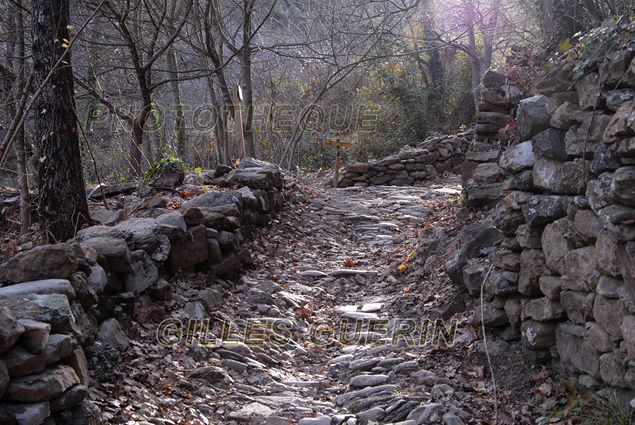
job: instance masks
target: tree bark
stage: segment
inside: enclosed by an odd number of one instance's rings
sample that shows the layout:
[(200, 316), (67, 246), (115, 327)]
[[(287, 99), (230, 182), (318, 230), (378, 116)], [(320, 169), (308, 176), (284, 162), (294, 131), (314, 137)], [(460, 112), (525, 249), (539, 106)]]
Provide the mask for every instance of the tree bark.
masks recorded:
[(254, 158), (256, 157), (253, 133), (253, 98), (251, 72), (252, 54), (251, 46), (249, 41), (252, 35), (251, 22), (254, 0), (244, 0), (244, 7), (243, 32), (243, 43), (241, 59), (242, 65), (243, 104), (245, 109), (244, 120), (245, 156)]
[(35, 111), (35, 137), (41, 144), (39, 164), (39, 189), (40, 193), (39, 214), (41, 228), (57, 241), (64, 241), (73, 237), (83, 224), (88, 222), (89, 215), (86, 201), (76, 120), (73, 77), (70, 52), (66, 47), (70, 39), (69, 0), (34, 0), (32, 16), (33, 46), (32, 50), (35, 81), (37, 85), (41, 85), (59, 58), (63, 57), (64, 61), (59, 69), (55, 70), (37, 101)]
[[(18, 129), (17, 138), (17, 148), (18, 170), (19, 177), (18, 179), (20, 194), (20, 233), (25, 234), (31, 226), (31, 215), (30, 198), (28, 180), (28, 171), (26, 159), (26, 142), (25, 137), (24, 124)], [(26, 60), (25, 37), (23, 13), (20, 7), (15, 6), (17, 34), (17, 65), (18, 95), (15, 102), (18, 103), (25, 89), (25, 72)]]

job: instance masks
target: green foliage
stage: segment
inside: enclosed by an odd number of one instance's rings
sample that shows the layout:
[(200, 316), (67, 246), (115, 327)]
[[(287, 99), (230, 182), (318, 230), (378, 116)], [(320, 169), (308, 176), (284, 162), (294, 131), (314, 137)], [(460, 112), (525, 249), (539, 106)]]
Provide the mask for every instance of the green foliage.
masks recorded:
[(158, 162), (153, 163), (149, 169), (145, 173), (142, 181), (138, 189), (142, 189), (148, 185), (154, 179), (159, 176), (165, 171), (171, 169), (179, 169), (183, 170), (186, 168), (186, 164), (179, 158), (174, 157), (174, 155), (169, 155)]

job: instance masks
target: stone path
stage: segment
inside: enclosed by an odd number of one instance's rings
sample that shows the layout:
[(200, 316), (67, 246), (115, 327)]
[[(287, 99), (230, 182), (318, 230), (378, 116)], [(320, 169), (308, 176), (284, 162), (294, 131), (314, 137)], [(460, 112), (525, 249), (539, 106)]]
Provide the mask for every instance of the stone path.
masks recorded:
[[(112, 401), (101, 405), (110, 423), (124, 423), (128, 420), (157, 424), (183, 423), (198, 424), (242, 423), (281, 425), (394, 423), (409, 424), (441, 423), (450, 425), (492, 423), (493, 395), (472, 318), (453, 307), (457, 288), (452, 287), (442, 273), (443, 255), (436, 261), (416, 258), (416, 236), (425, 225), (444, 226), (452, 236), (460, 188), (456, 177), (442, 184), (423, 187), (379, 187), (342, 189), (304, 188), (308, 202), (291, 204), (266, 230), (257, 231), (250, 245), (255, 265), (234, 285), (220, 280), (208, 281), (200, 276), (184, 276), (173, 281), (174, 291), (163, 306), (137, 305), (138, 323), (133, 324), (131, 345), (117, 381), (100, 387)], [(209, 319), (209, 340), (221, 346), (188, 345), (187, 327), (190, 319), (197, 319), (194, 337), (200, 337), (202, 319)], [(507, 400), (508, 418), (515, 423), (533, 423), (534, 416), (522, 400)], [(519, 368), (501, 357), (501, 365), (516, 382)], [(163, 346), (157, 343), (157, 326), (166, 343), (175, 335), (182, 337), (179, 344)], [(173, 320), (172, 334), (163, 332), (169, 328), (157, 324), (163, 319)], [(515, 351), (508, 345), (498, 347), (498, 353)]]

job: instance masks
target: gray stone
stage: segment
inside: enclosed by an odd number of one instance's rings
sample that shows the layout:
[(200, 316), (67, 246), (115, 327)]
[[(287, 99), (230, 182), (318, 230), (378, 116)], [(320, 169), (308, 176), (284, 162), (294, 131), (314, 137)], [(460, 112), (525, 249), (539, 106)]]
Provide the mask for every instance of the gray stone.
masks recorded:
[(615, 345), (610, 335), (604, 330), (602, 326), (594, 322), (586, 322), (586, 335), (587, 339), (592, 347), (598, 351), (604, 353), (613, 351)]
[(611, 192), (618, 201), (626, 205), (635, 206), (635, 166), (628, 166), (626, 167), (622, 167), (615, 171), (613, 175), (613, 179), (611, 185)]
[(550, 115), (548, 109), (548, 104), (549, 100), (546, 96), (538, 95), (530, 98), (521, 100), (518, 105), (517, 118), (516, 117), (517, 126), (517, 130), (522, 141), (528, 140), (540, 132), (549, 128)]
[(240, 422), (244, 422), (255, 421), (252, 423), (260, 423), (264, 418), (272, 415), (276, 412), (270, 408), (260, 403), (253, 402), (245, 405), (241, 408), (237, 410), (232, 412), (228, 414), (228, 419)]
[[(211, 208), (227, 206), (227, 205), (236, 206), (240, 211), (241, 207), (239, 200), (232, 194), (224, 192), (210, 191), (196, 197), (182, 204), (182, 208)], [(184, 216), (187, 224), (189, 225), (187, 217)]]
[(137, 250), (132, 252), (131, 258), (134, 271), (132, 274), (127, 274), (124, 278), (124, 284), (127, 292), (131, 292), (135, 294), (139, 294), (152, 286), (158, 278), (158, 272), (157, 268), (147, 253), (142, 250)]
[(486, 292), (491, 295), (496, 296), (500, 296), (512, 294), (518, 292), (518, 285), (519, 277), (518, 273), (510, 271), (504, 271), (498, 270), (491, 273), (487, 281)]
[(46, 279), (42, 280), (20, 283), (0, 288), (0, 298), (6, 298), (23, 295), (34, 294), (62, 294), (67, 296), (71, 300), (75, 299), (76, 294), (68, 279)]
[(602, 354), (599, 359), (600, 373), (603, 382), (611, 386), (626, 388), (629, 386), (625, 378), (628, 367), (628, 360), (625, 354), (619, 351)]
[(71, 414), (73, 421), (72, 425), (102, 425), (101, 412), (99, 408), (95, 403), (90, 401), (84, 400), (80, 405), (71, 410)]
[(354, 391), (348, 392), (344, 394), (340, 395), (335, 398), (335, 404), (339, 406), (344, 406), (349, 404), (353, 400), (357, 398), (367, 398), (380, 393), (394, 393), (398, 391), (399, 387), (395, 385), (380, 385), (373, 387), (369, 387)]
[(358, 375), (351, 378), (349, 382), (352, 388), (361, 388), (382, 385), (386, 384), (390, 381), (390, 377), (386, 375)]
[(87, 360), (84, 351), (82, 347), (78, 347), (72, 351), (72, 353), (63, 361), (68, 365), (72, 367), (79, 379), (80, 384), (88, 387), (90, 378), (88, 368)]
[(441, 229), (435, 226), (431, 226), (424, 229), (419, 233), (416, 253), (418, 258), (425, 259), (432, 255), (440, 254), (447, 246), (448, 238), (445, 232)]
[[(298, 425), (331, 425), (331, 418), (327, 416), (318, 416), (314, 418), (303, 418), (298, 421)], [(289, 422), (287, 419), (287, 423)]]
[(603, 136), (603, 142), (606, 144), (611, 144), (623, 138), (635, 135), (635, 132), (633, 128), (633, 122), (635, 115), (635, 102), (631, 101), (623, 103), (611, 118), (608, 125), (605, 130)]
[(574, 220), (574, 225), (576, 230), (587, 242), (592, 243), (596, 240), (602, 228), (600, 221), (596, 214), (592, 211), (588, 210), (577, 210)]
[(542, 250), (534, 249), (526, 249), (521, 254), (521, 264), (519, 273), (518, 292), (524, 295), (539, 295), (540, 293), (539, 278), (546, 272), (545, 258)]
[(80, 243), (82, 249), (93, 249), (97, 252), (98, 256), (102, 258), (105, 263), (99, 262), (106, 270), (119, 273), (129, 273), (133, 271), (130, 253), (128, 246), (124, 240), (111, 237), (95, 237), (86, 240)]
[(169, 269), (174, 272), (180, 269), (188, 269), (199, 263), (204, 262), (207, 258), (207, 247), (206, 226), (201, 224), (190, 228), (188, 232), (176, 238), (171, 241), (171, 251), (166, 263)]
[(560, 300), (561, 284), (561, 278), (556, 276), (540, 276), (539, 281), (540, 291), (550, 299), (555, 300)]
[(618, 340), (622, 337), (620, 329), (620, 325), (626, 314), (623, 303), (618, 299), (610, 299), (597, 295), (594, 302), (593, 309), (593, 315), (597, 323), (601, 325), (614, 340)]
[(565, 102), (556, 108), (551, 117), (550, 121), (550, 125), (557, 129), (566, 131), (573, 125), (580, 121), (576, 120), (576, 115), (580, 114), (580, 109), (577, 103)]
[(207, 312), (204, 305), (197, 301), (195, 302), (189, 302), (185, 303), (183, 310), (186, 316), (190, 319), (203, 319), (207, 317)]
[(578, 289), (590, 291), (594, 291), (598, 283), (600, 275), (597, 266), (597, 255), (595, 246), (589, 246), (570, 251), (565, 256), (565, 264), (567, 275), (575, 282)]
[[(568, 195), (575, 195), (584, 193), (583, 165), (584, 161), (581, 159), (576, 159), (572, 161), (562, 162), (546, 158), (541, 158), (535, 165), (533, 169), (533, 182), (537, 187), (549, 190), (557, 194)], [(587, 171), (590, 166), (587, 160)]]
[(59, 396), (51, 400), (50, 401), (50, 407), (52, 412), (54, 412), (72, 409), (74, 407), (80, 404), (84, 399), (88, 393), (88, 389), (85, 385), (76, 385), (69, 389)]
[[(0, 299), (0, 307), (6, 307), (16, 319), (28, 319), (51, 324), (51, 332), (60, 333), (70, 333), (79, 337), (80, 332), (73, 314), (71, 308), (68, 298), (64, 295), (58, 294), (46, 294), (44, 295), (33, 294), (24, 296), (16, 297), (5, 299)], [(24, 328), (20, 325), (20, 333), (24, 332)]]
[(635, 358), (635, 316), (629, 315), (625, 316), (620, 326), (621, 333), (626, 345), (627, 352), (630, 358)]
[(2, 355), (2, 359), (12, 377), (19, 376), (23, 376), (44, 371), (45, 367), (57, 362), (61, 359), (68, 356), (73, 351), (73, 342), (71, 336), (60, 334), (52, 334), (42, 352), (35, 354), (30, 353), (20, 346), (15, 346), (4, 354)]
[(251, 188), (261, 189), (280, 188), (284, 185), (284, 179), (280, 170), (269, 167), (269, 168), (254, 168), (240, 169), (236, 169), (230, 172), (227, 176), (227, 182), (232, 185), (240, 185), (247, 186)]
[(586, 196), (593, 211), (598, 215), (600, 210), (612, 204), (613, 202), (613, 195), (611, 186), (613, 178), (613, 173), (606, 172), (601, 174), (597, 179), (590, 180), (587, 185), (586, 192)]
[(575, 85), (576, 90), (579, 96), (579, 105), (581, 109), (586, 110), (594, 109), (597, 105), (600, 86), (598, 74), (595, 72), (584, 75), (583, 77), (576, 80)]
[(572, 89), (574, 82), (573, 73), (576, 63), (573, 61), (564, 61), (557, 65), (547, 73), (548, 74), (537, 83), (537, 90), (541, 93), (547, 96), (550, 96), (557, 92), (564, 92)]
[(29, 402), (38, 402), (50, 400), (60, 395), (66, 390), (79, 383), (79, 381), (74, 371), (71, 367), (64, 365), (59, 365), (47, 368), (44, 372), (37, 374), (21, 377), (13, 378), (10, 382), (6, 392), (6, 398), (14, 401)]
[(9, 425), (15, 423), (19, 425), (35, 425), (46, 424), (45, 419), (50, 416), (51, 412), (48, 400), (43, 402), (35, 403), (0, 403), (0, 412), (6, 412), (15, 418), (15, 422), (8, 422)]
[(523, 346), (533, 350), (546, 349), (556, 344), (556, 326), (554, 323), (542, 322), (531, 320), (522, 321), (521, 328), (521, 337)]
[(565, 132), (556, 129), (550, 128), (536, 135), (532, 139), (532, 147), (535, 157), (539, 159), (544, 158), (553, 159), (559, 161), (566, 161), (570, 158), (565, 149)]
[(536, 158), (534, 154), (531, 141), (527, 141), (508, 148), (502, 155), (498, 162), (499, 166), (506, 171), (514, 173), (517, 173), (524, 170), (531, 169), (536, 163)]
[(0, 305), (0, 354), (10, 349), (18, 340), (24, 332), (25, 330), (24, 326), (14, 317), (10, 310)]
[(172, 239), (186, 232), (187, 228), (183, 215), (179, 211), (174, 211), (169, 213), (160, 215), (156, 220), (159, 227), (158, 230), (160, 233)]
[(566, 290), (560, 293), (560, 302), (568, 317), (573, 323), (579, 324), (583, 324), (590, 320), (594, 320), (593, 313), (593, 305), (595, 297), (595, 294), (586, 292)]
[(567, 132), (565, 138), (565, 151), (567, 155), (581, 157), (584, 153), (591, 154), (602, 145), (603, 134), (612, 116), (608, 115), (593, 114), (586, 118), (581, 125), (573, 125)]
[(98, 340), (109, 344), (113, 347), (124, 350), (129, 346), (129, 342), (126, 335), (117, 320), (112, 318), (104, 321), (99, 327)]
[(530, 199), (533, 194), (531, 192), (521, 191), (512, 191), (507, 194), (503, 200), (504, 205), (506, 209), (520, 210), (525, 203)]
[(151, 254), (155, 249), (157, 245), (157, 235), (159, 231), (159, 226), (156, 220), (148, 218), (131, 218), (119, 224), (113, 228), (112, 235), (114, 236), (121, 235), (120, 237), (126, 241), (131, 251), (136, 250), (143, 250)]
[(479, 184), (483, 184), (496, 183), (501, 181), (503, 176), (503, 172), (501, 168), (495, 163), (483, 163), (479, 164), (473, 172), (473, 178), (475, 182)]
[(443, 418), (445, 425), (466, 425), (460, 417), (453, 414), (448, 413), (443, 416)]
[(504, 181), (503, 185), (503, 189), (506, 190), (533, 191), (536, 187), (533, 181), (533, 170), (526, 170), (522, 172), (511, 176), (511, 177)]
[(564, 196), (542, 195), (536, 195), (529, 199), (529, 201), (521, 208), (527, 225), (532, 226), (537, 226), (549, 223), (558, 219), (566, 216), (567, 208), (572, 198)]
[(486, 301), (483, 305), (482, 310), (480, 306), (475, 308), (476, 318), (478, 323), (483, 323), (487, 326), (496, 327), (505, 325), (509, 323), (507, 315), (504, 309), (495, 307), (493, 304)]
[(440, 416), (445, 409), (441, 404), (435, 403), (431, 403), (429, 404), (423, 404), (418, 407), (409, 413), (406, 419), (416, 421), (421, 424), (429, 423), (434, 415)]
[(108, 281), (108, 277), (106, 271), (99, 265), (97, 264), (90, 267), (91, 273), (87, 277), (86, 281), (89, 286), (94, 290), (96, 294), (101, 294), (104, 290), (106, 286)]
[(25, 330), (24, 332), (18, 341), (18, 345), (24, 348), (31, 353), (37, 353), (43, 350), (47, 344), (50, 336), (51, 326), (50, 324), (27, 319), (18, 320)]
[(558, 274), (562, 275), (566, 275), (566, 270), (564, 258), (568, 252), (575, 248), (575, 244), (571, 241), (565, 238), (565, 235), (562, 229), (561, 221), (559, 220), (554, 223), (548, 224), (542, 234), (542, 246), (547, 267)]
[(361, 420), (378, 421), (384, 418), (386, 414), (385, 410), (380, 407), (373, 407), (373, 408), (357, 413), (357, 418)]
[(542, 247), (541, 240), (543, 229), (542, 227), (531, 227), (527, 224), (523, 224), (518, 227), (516, 231), (516, 238), (520, 246), (521, 247), (527, 249), (538, 249)]
[(547, 321), (561, 319), (564, 315), (564, 310), (559, 301), (554, 301), (546, 297), (531, 299), (522, 305), (522, 312), (521, 316), (522, 320), (526, 320), (528, 318), (538, 321)]
[(10, 282), (17, 283), (47, 279), (67, 279), (77, 270), (77, 262), (74, 250), (69, 244), (63, 243), (53, 245), (39, 246), (25, 252), (20, 253), (12, 257), (0, 265), (0, 282)]

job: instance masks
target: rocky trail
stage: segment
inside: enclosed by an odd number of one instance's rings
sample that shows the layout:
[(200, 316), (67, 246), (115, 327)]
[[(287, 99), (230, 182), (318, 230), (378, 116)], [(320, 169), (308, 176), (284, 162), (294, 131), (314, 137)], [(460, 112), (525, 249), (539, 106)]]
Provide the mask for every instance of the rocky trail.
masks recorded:
[[(441, 183), (415, 187), (324, 188), (315, 177), (302, 182), (302, 190), (267, 228), (257, 230), (249, 244), (254, 264), (233, 283), (200, 274), (181, 274), (172, 280), (161, 304), (144, 295), (135, 301), (134, 317), (127, 331), (131, 344), (118, 361), (97, 343), (87, 357), (98, 364), (99, 376), (89, 397), (99, 403), (107, 423), (200, 424), (244, 423), (278, 425), (396, 423), (495, 424), (494, 394), (480, 330), (473, 317), (473, 303), (443, 274), (443, 266), (454, 248), (451, 243), (445, 252), (422, 259), (417, 254), (417, 235), (422, 228), (436, 226), (454, 238), (464, 223), (481, 217), (456, 217), (460, 207), (459, 177), (452, 176)], [(523, 364), (519, 344), (496, 341), (488, 344), (498, 385), (498, 424), (530, 424), (540, 416), (534, 396), (544, 390), (546, 373)]]

